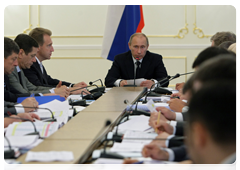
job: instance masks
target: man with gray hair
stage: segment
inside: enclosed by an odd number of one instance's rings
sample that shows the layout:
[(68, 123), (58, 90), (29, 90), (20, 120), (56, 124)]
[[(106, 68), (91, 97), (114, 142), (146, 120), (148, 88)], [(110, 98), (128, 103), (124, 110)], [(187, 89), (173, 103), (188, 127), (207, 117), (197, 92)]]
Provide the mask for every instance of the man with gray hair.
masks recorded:
[[(158, 54), (152, 53), (148, 51), (149, 43), (148, 39), (146, 35), (142, 33), (136, 33), (131, 36), (128, 44), (130, 51), (117, 55), (115, 57), (111, 67), (105, 79), (105, 85), (108, 87), (114, 87), (112, 86), (122, 87), (127, 84), (127, 80), (137, 78), (143, 78), (148, 80), (141, 82), (140, 86), (149, 88), (155, 83), (163, 78), (167, 77), (167, 72), (162, 60), (162, 56)], [(168, 86), (168, 83), (165, 83), (164, 86)]]

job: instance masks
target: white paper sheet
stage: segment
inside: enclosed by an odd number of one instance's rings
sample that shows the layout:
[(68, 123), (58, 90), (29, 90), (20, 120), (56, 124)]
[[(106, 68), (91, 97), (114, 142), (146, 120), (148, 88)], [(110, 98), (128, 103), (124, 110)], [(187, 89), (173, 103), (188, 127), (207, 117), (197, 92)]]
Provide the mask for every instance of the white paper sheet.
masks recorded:
[[(140, 84), (143, 82), (141, 81), (146, 81), (146, 79), (142, 78), (140, 79), (135, 79), (135, 85), (140, 86)], [(130, 79), (132, 80), (127, 80), (127, 84), (129, 85), (133, 85), (134, 83), (134, 79)]]
[(28, 162), (33, 161), (45, 162), (62, 161), (73, 161), (74, 158), (73, 153), (74, 152), (64, 151), (57, 151), (41, 152), (34, 152), (30, 151), (27, 153), (26, 160), (24, 161)]

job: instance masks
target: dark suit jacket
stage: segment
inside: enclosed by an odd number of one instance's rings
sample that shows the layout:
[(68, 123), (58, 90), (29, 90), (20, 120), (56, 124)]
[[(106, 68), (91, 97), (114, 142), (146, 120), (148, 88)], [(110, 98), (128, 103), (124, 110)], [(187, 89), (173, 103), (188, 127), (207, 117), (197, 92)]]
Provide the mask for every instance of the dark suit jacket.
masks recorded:
[[(132, 57), (131, 51), (128, 51), (128, 52), (120, 54), (116, 56), (115, 57), (112, 66), (108, 72), (108, 73), (105, 79), (105, 85), (108, 87), (112, 87), (114, 86), (114, 82), (118, 79), (123, 79), (125, 80), (134, 79), (134, 65)], [(162, 61), (162, 56), (151, 52), (147, 51), (142, 61), (140, 75), (140, 77), (147, 79), (152, 79), (159, 80), (163, 78), (167, 77), (167, 72)], [(168, 83), (164, 85), (168, 87)]]
[(4, 89), (4, 100), (6, 101), (13, 102), (17, 102), (17, 98), (20, 97), (27, 97), (31, 95), (30, 93), (22, 93), (20, 92), (10, 85), (9, 81), (9, 77), (6, 75), (4, 75), (4, 80), (6, 87)]
[(175, 157), (174, 161), (179, 161), (188, 160), (189, 158), (187, 153), (187, 149), (185, 145), (181, 145), (181, 146), (169, 148), (174, 152)]
[(9, 117), (8, 112), (7, 114), (8, 110), (11, 114), (15, 114), (16, 116), (17, 113), (15, 107), (8, 107), (8, 105), (9, 105), (13, 106), (15, 103), (4, 101), (4, 117)]
[(176, 131), (175, 135), (178, 136), (183, 136), (184, 135), (184, 131), (185, 121), (178, 121), (176, 125)]
[[(47, 73), (44, 66), (43, 67), (43, 74), (39, 65), (38, 62), (34, 62), (30, 69), (23, 69), (25, 75), (31, 83), (35, 85), (35, 86), (39, 86), (54, 87), (58, 84), (60, 80), (51, 78)], [(71, 83), (63, 81), (62, 80), (62, 85), (64, 85), (69, 86)]]

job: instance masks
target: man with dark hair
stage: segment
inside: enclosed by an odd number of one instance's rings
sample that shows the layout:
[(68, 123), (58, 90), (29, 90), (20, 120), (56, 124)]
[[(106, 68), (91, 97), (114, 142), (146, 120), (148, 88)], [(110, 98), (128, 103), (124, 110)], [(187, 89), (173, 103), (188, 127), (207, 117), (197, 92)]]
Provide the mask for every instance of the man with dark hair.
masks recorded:
[(223, 48), (228, 50), (229, 46), (233, 44), (235, 42), (229, 41), (225, 41), (221, 43), (218, 47)]
[[(35, 57), (36, 58), (36, 62), (32, 65), (30, 69), (23, 69), (25, 75), (31, 83), (37, 86), (41, 86), (52, 87), (64, 85), (70, 87), (70, 91), (73, 90), (78, 89), (82, 87), (86, 87), (88, 85), (84, 82), (81, 82), (74, 84), (56, 79), (51, 78), (51, 76), (47, 74), (47, 72), (45, 68), (42, 63), (42, 61), (47, 60), (49, 60), (54, 50), (52, 41), (51, 37), (52, 33), (50, 30), (43, 28), (37, 27), (39, 28), (35, 28), (29, 33), (29, 37), (30, 36), (36, 40), (39, 45), (39, 49)], [(81, 90), (75, 91), (72, 93), (77, 94), (81, 93), (81, 91), (86, 91), (84, 92), (89, 93), (87, 90), (83, 89)]]
[(218, 32), (214, 35), (211, 37), (210, 41), (212, 42), (211, 46), (218, 46), (222, 43), (226, 41), (230, 41), (234, 43), (236, 43), (236, 35), (234, 33), (230, 32), (226, 32), (222, 31), (224, 32)]
[(234, 53), (227, 50), (223, 48), (217, 47), (209, 47), (203, 50), (203, 51), (199, 53), (197, 57), (193, 63), (192, 66), (193, 70), (195, 67), (195, 69), (199, 66), (205, 61), (211, 58), (213, 58), (221, 54), (233, 54), (231, 55), (236, 56), (236, 54), (234, 54)]
[(189, 110), (187, 116), (186, 137), (187, 135), (187, 149), (193, 163), (202, 164), (231, 164), (235, 162), (236, 158), (236, 81), (213, 81), (203, 85), (196, 93), (192, 98), (189, 105)]
[(15, 38), (15, 42), (18, 43), (18, 44), (20, 48), (17, 60), (18, 60), (18, 64), (10, 75), (8, 75), (9, 79), (9, 83), (17, 90), (22, 93), (29, 93), (29, 92), (33, 93), (37, 93), (47, 95), (53, 95), (53, 93), (55, 93), (62, 96), (63, 97), (68, 97), (70, 91), (66, 88), (68, 87), (63, 87), (52, 89), (49, 88), (51, 87), (35, 86), (27, 80), (22, 70), (23, 68), (26, 69), (30, 68), (32, 64), (36, 61), (35, 57), (38, 50), (38, 45), (34, 39), (29, 36), (25, 34), (20, 34)]
[[(31, 108), (22, 108), (14, 107), (15, 103), (12, 102), (16, 102), (18, 97), (26, 97), (30, 95), (29, 93), (22, 94), (9, 84), (8, 76), (7, 75), (11, 74), (15, 67), (18, 63), (17, 60), (19, 51), (19, 47), (12, 39), (5, 37), (4, 38), (4, 117), (9, 117), (9, 113), (15, 115), (19, 113), (23, 113), (18, 115), (20, 116), (18, 117), (24, 116), (24, 115), (28, 117), (24, 112), (29, 112), (35, 110)], [(35, 99), (35, 98), (30, 97), (26, 99), (20, 104), (19, 103), (20, 106), (37, 107), (38, 107), (38, 103)], [(31, 115), (39, 119), (39, 117), (34, 114)], [(8, 105), (14, 106), (12, 107), (8, 107)], [(8, 122), (8, 121), (7, 119), (6, 122)], [(11, 121), (9, 121), (9, 122), (13, 122)]]
[[(142, 82), (140, 85), (141, 86), (150, 88), (152, 85), (161, 79), (167, 77), (167, 72), (162, 60), (162, 56), (157, 54), (152, 53), (148, 51), (149, 44), (148, 39), (146, 35), (142, 33), (136, 33), (131, 36), (128, 44), (130, 51), (115, 56), (112, 66), (109, 70), (105, 78), (105, 84), (107, 87), (111, 87), (115, 86), (120, 87), (127, 85), (127, 80), (134, 79), (143, 78), (148, 80)], [(167, 82), (164, 86), (168, 86)]]
[[(233, 56), (228, 54), (224, 54), (217, 57), (209, 60), (202, 64), (192, 77), (188, 80), (184, 89), (185, 94), (188, 90), (190, 93), (190, 97), (189, 101), (191, 102), (193, 96), (207, 83), (213, 81), (217, 81), (216, 85), (220, 85), (224, 82), (230, 82), (230, 84), (236, 84), (236, 58)], [(163, 149), (159, 148), (156, 144), (149, 144), (144, 147), (142, 152), (143, 156), (147, 157), (149, 156), (156, 159), (173, 161), (182, 160), (186, 159), (187, 154), (185, 146)], [(165, 109), (165, 110), (160, 108), (156, 108), (156, 110), (160, 111), (163, 116), (169, 120), (187, 121), (187, 112), (183, 113), (181, 119), (181, 116), (176, 116), (176, 113), (170, 111)], [(182, 127), (185, 123), (178, 125), (178, 121), (176, 128), (172, 127), (168, 124), (164, 123), (161, 125), (155, 126), (161, 131), (170, 132), (179, 135), (179, 130), (181, 131)], [(217, 97), (223, 102), (220, 106), (226, 107), (225, 103), (225, 97), (222, 93), (223, 89), (225, 95), (230, 87), (229, 88), (225, 88), (216, 91), (220, 96)], [(213, 103), (215, 103), (214, 107), (219, 105), (218, 100), (214, 100)], [(200, 104), (196, 102), (200, 107), (205, 108), (209, 108), (204, 105), (200, 105)], [(237, 88), (234, 85), (230, 88)], [(227, 116), (228, 112), (225, 112), (225, 116)], [(218, 119), (218, 116), (215, 116), (215, 119)], [(236, 98), (235, 100), (235, 106), (236, 104)], [(231, 120), (235, 122), (235, 119)], [(175, 129), (180, 127), (181, 129)], [(208, 93), (211, 95), (213, 94)]]

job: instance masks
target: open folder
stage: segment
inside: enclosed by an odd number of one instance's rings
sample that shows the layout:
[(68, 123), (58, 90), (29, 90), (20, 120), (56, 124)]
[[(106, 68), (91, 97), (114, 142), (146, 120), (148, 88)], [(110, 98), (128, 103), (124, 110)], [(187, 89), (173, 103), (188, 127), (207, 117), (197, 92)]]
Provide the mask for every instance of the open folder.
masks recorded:
[[(55, 95), (51, 96), (38, 96), (34, 97), (37, 101), (39, 104), (39, 105), (42, 104), (49, 102), (55, 99), (59, 100), (60, 101), (65, 101), (65, 98), (63, 97), (58, 96), (60, 95)], [(29, 97), (20, 97), (17, 99), (17, 103), (20, 103), (27, 98)]]

